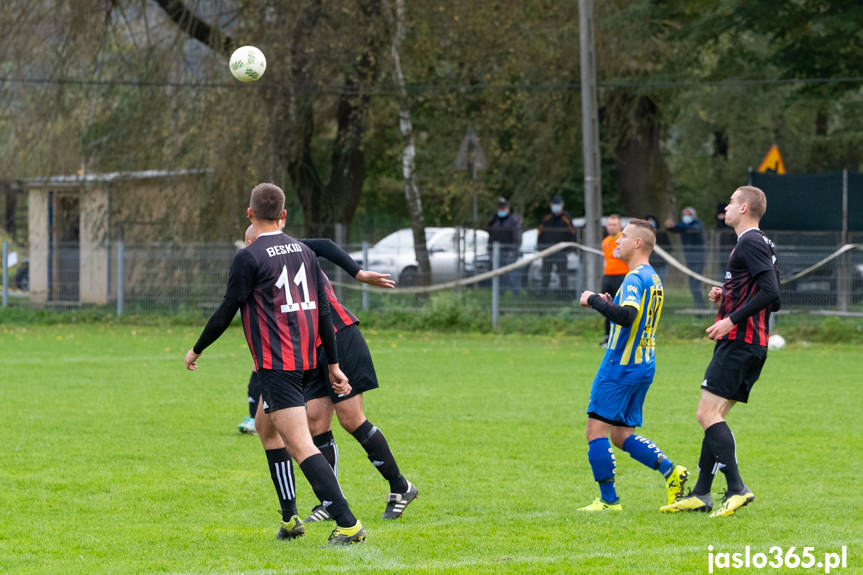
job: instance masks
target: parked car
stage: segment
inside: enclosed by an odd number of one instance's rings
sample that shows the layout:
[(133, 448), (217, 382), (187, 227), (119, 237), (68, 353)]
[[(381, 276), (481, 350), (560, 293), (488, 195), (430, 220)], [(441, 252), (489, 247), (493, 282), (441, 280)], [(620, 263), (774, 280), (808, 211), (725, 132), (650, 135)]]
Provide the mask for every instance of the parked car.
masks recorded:
[[(791, 283), (782, 283), (780, 292), (783, 306), (787, 308), (821, 306), (835, 306), (838, 301), (838, 293), (841, 286), (840, 277), (841, 266), (849, 264), (838, 258), (810, 272)], [(780, 277), (785, 280), (816, 264), (833, 251), (836, 246), (830, 245), (785, 245), (777, 243), (777, 250), (779, 261)], [(852, 259), (846, 273), (850, 273), (851, 302), (856, 303), (863, 300), (863, 263), (859, 263), (860, 257), (857, 253), (851, 252)]]
[[(431, 282), (435, 284), (454, 280), (474, 272), (474, 230), (452, 227), (426, 227), (425, 231), (432, 275)], [(368, 263), (363, 262), (363, 251), (355, 251), (350, 254), (355, 261), (364, 268), (383, 273), (389, 273), (397, 280), (399, 287), (409, 287), (415, 285), (418, 268), (414, 246), (412, 228), (404, 228), (390, 234), (368, 249)], [(486, 254), (488, 235), (485, 230), (476, 230), (476, 254)], [(459, 236), (463, 236), (463, 245)]]
[[(526, 268), (522, 268), (521, 280), (523, 289), (527, 289), (532, 295), (542, 295), (542, 257), (530, 263)], [(538, 228), (526, 230), (522, 234), (522, 241), (517, 262), (520, 262), (533, 256), (538, 252), (537, 242), (538, 234)], [(568, 284), (567, 288), (570, 293), (574, 293), (578, 286), (577, 282), (580, 265), (579, 255), (575, 249), (567, 253), (567, 260), (566, 271)], [(477, 273), (484, 273), (491, 269), (490, 245), (486, 253), (478, 253), (476, 269)], [(548, 290), (560, 290), (560, 273), (564, 270), (559, 270), (555, 264), (550, 274)], [(489, 282), (483, 282), (481, 287), (488, 287)]]
[[(566, 266), (565, 270), (558, 269), (559, 265), (555, 264), (550, 272), (548, 290), (557, 291), (561, 289), (560, 275), (565, 273), (567, 278), (567, 290), (571, 296), (577, 292), (579, 278), (580, 262), (578, 250), (571, 249), (566, 252)], [(528, 267), (524, 282), (529, 292), (534, 295), (542, 295), (543, 291), (542, 284), (542, 272), (543, 258), (532, 261)], [(535, 255), (538, 251), (538, 229), (534, 228), (523, 232), (520, 254), (520, 260)]]

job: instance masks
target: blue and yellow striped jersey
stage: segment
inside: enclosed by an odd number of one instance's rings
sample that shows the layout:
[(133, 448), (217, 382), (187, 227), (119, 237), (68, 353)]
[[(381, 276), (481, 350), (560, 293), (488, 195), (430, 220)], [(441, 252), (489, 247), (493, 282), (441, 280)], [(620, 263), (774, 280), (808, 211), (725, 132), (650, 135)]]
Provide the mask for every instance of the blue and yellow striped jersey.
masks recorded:
[(662, 309), (663, 297), (663, 288), (660, 278), (652, 266), (642, 265), (628, 272), (612, 303), (617, 305), (634, 307), (638, 313), (632, 326), (625, 327), (612, 323), (607, 350), (602, 364), (609, 366), (618, 366), (626, 371), (642, 368), (652, 373), (655, 366), (655, 336)]

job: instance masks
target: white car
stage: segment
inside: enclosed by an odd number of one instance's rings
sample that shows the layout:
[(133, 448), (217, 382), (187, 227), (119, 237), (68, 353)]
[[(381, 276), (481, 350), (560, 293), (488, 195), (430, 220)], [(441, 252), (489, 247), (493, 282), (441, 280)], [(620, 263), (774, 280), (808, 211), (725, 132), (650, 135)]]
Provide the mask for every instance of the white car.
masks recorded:
[[(474, 230), (454, 227), (426, 227), (425, 231), (432, 276), (431, 283), (436, 284), (458, 279), (473, 272), (474, 266), (474, 253), (481, 255), (486, 253), (488, 236), (485, 230), (475, 230), (476, 250), (474, 250)], [(390, 234), (368, 249), (368, 263), (363, 262), (363, 251), (351, 252), (351, 256), (362, 268), (390, 274), (396, 279), (400, 287), (409, 287), (415, 285), (418, 268), (414, 246), (412, 228), (404, 228)]]

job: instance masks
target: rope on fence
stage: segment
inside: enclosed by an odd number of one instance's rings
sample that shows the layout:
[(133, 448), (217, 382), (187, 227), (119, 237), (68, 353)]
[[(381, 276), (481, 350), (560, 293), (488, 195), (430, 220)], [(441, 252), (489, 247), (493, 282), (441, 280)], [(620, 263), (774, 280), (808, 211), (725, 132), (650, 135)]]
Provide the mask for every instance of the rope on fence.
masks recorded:
[[(535, 261), (566, 249), (573, 248), (596, 255), (603, 256), (603, 251), (579, 243), (571, 242), (561, 242), (520, 261), (467, 278), (426, 286), (387, 289), (360, 285), (356, 283), (332, 282), (333, 284), (349, 289), (366, 289), (373, 292), (396, 294), (409, 294), (428, 293), (475, 284), (529, 265)], [(847, 252), (853, 250), (863, 250), (863, 244), (846, 244), (825, 258), (792, 276), (781, 281), (783, 285), (796, 281), (814, 271)], [(674, 268), (686, 275), (713, 286), (722, 286), (721, 282), (706, 277), (691, 270), (659, 246), (655, 246), (654, 251)]]

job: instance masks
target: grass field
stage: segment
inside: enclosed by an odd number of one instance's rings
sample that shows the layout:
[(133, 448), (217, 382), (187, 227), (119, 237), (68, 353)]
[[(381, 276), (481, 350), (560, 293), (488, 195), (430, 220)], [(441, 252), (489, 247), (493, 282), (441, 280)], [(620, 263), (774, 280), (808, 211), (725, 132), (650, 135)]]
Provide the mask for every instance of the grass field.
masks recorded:
[[(199, 332), (190, 326), (0, 325), (0, 403), (4, 407), (0, 452), (0, 572), (17, 573), (603, 573), (708, 573), (708, 552), (767, 552), (772, 547), (813, 547), (817, 558), (846, 546), (848, 566), (832, 573), (863, 573), (863, 546), (861, 351), (859, 346), (793, 345), (771, 354), (749, 405), (735, 408), (728, 420), (736, 435), (742, 475), (757, 497), (753, 504), (726, 520), (710, 519), (705, 515), (665, 516), (656, 512), (665, 497), (661, 477), (617, 451), (618, 487), (625, 508), (622, 514), (590, 516), (575, 511), (598, 495), (588, 464), (583, 432), (589, 387), (602, 354), (594, 339), (366, 332), (383, 388), (367, 395), (366, 415), (385, 432), (405, 475), (420, 487), (420, 497), (398, 522), (381, 521), (387, 487), (351, 436), (337, 429), (343, 490), (369, 532), (366, 543), (346, 549), (321, 549), (332, 525), (310, 524), (305, 538), (294, 542), (277, 542), (278, 507), (258, 439), (237, 434), (236, 425), (246, 413), (245, 387), (251, 362), (240, 331), (234, 327), (203, 355), (196, 373), (184, 371), (182, 357)], [(671, 458), (695, 470), (702, 435), (694, 416), (701, 378), (712, 351), (710, 342), (660, 341), (657, 378), (647, 398), (643, 434), (657, 442)], [(300, 512), (315, 504), (309, 486), (298, 478)], [(768, 568), (725, 572), (790, 572)], [(725, 488), (720, 476), (713, 490)]]

